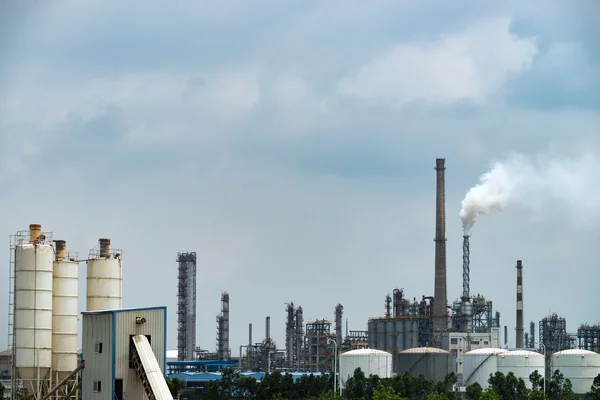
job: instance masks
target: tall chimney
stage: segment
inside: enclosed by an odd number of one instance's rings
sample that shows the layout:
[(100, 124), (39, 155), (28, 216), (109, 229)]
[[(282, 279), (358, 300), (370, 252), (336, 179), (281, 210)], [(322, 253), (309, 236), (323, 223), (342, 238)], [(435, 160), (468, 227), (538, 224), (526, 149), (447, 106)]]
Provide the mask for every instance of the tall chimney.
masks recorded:
[(30, 224), (29, 227), (30, 239), (30, 243), (37, 243), (40, 235), (41, 235), (41, 225), (39, 224)]
[(249, 323), (249, 339), (248, 346), (252, 347), (252, 323)]
[(267, 316), (265, 322), (265, 328), (266, 340), (269, 341), (270, 339), (270, 316)]
[(504, 345), (506, 346), (508, 342), (508, 332), (506, 324), (504, 327)]
[(446, 330), (448, 326), (447, 315), (447, 303), (446, 264), (446, 248), (445, 225), (445, 158), (436, 158), (436, 224), (435, 249), (435, 275), (434, 294), (435, 304), (433, 320), (433, 327), (434, 331), (442, 331)]
[(523, 268), (521, 260), (517, 260), (517, 292), (516, 321), (516, 349), (523, 349), (523, 337), (524, 333), (523, 316), (523, 298), (522, 275), (522, 268)]

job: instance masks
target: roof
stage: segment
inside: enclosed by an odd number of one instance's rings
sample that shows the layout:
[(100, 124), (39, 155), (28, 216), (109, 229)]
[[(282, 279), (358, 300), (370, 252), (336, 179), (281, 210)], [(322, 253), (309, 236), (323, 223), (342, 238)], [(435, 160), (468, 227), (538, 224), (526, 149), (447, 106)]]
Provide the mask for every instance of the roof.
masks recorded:
[(491, 354), (497, 354), (504, 353), (508, 352), (508, 350), (497, 348), (479, 348), (481, 349), (477, 349), (464, 353), (465, 355), (470, 354), (474, 355), (478, 354), (482, 355)]
[(192, 360), (188, 361), (171, 361), (167, 362), (167, 366), (237, 366), (238, 362), (234, 361), (214, 360)]
[[(221, 379), (222, 375), (220, 372), (208, 373), (207, 372), (201, 373), (181, 372), (183, 373), (170, 374), (167, 378), (173, 379), (177, 378), (177, 379), (188, 382), (205, 382), (210, 381), (217, 380)], [(287, 374), (291, 375), (294, 381), (306, 375), (320, 376), (322, 374), (318, 372), (310, 373), (312, 372), (285, 372), (284, 375)], [(266, 373), (263, 372), (242, 372), (241, 376), (252, 377), (259, 381), (263, 379)]]
[(389, 353), (381, 350), (373, 349), (355, 349), (357, 350), (352, 350), (342, 353), (342, 355), (375, 355), (373, 354), (382, 355), (392, 355)]
[(534, 357), (536, 356), (543, 357), (543, 355), (539, 353), (533, 351), (523, 350), (512, 350), (514, 351), (510, 351), (501, 354), (502, 357), (509, 356), (524, 356), (528, 357), (532, 356)]
[(401, 351), (399, 354), (416, 353), (430, 353), (445, 354), (449, 354), (451, 353), (447, 351), (442, 349), (430, 347), (415, 347), (417, 348), (413, 348)]
[(153, 307), (131, 308), (116, 309), (110, 310), (87, 311), (83, 311), (82, 314), (109, 314), (121, 312), (127, 312), (140, 311), (153, 310), (162, 309), (166, 310), (168, 308), (165, 306), (153, 306)]
[(579, 355), (583, 356), (587, 355), (598, 356), (600, 357), (600, 354), (596, 353), (592, 351), (581, 349), (569, 349), (565, 350), (554, 353), (554, 356), (567, 355)]

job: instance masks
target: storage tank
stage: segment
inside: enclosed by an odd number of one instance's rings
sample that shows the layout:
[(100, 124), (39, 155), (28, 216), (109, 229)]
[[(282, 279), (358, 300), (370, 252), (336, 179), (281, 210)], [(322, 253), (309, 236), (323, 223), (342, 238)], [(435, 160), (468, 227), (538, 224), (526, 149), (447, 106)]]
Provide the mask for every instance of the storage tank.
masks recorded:
[(16, 235), (17, 240), (14, 248), (15, 274), (14, 315), (15, 365), (17, 372), (29, 394), (36, 394), (40, 393), (42, 382), (48, 379), (52, 361), (52, 303), (54, 250), (51, 241), (50, 234), (41, 232), (41, 224), (30, 224), (29, 234), (21, 232)]
[(509, 351), (497, 348), (483, 348), (474, 350), (464, 353), (462, 357), (463, 363), (463, 382), (465, 386), (477, 382), (484, 388), (488, 387), (488, 380), (491, 374), (495, 374), (498, 370), (498, 356)]
[(418, 347), (399, 352), (396, 357), (397, 361), (396, 370), (397, 374), (402, 374), (408, 371), (411, 375), (416, 376), (422, 375), (426, 378), (436, 382), (441, 381), (450, 373), (455, 371), (455, 360), (453, 355), (448, 351), (436, 348), (428, 347)]
[(53, 266), (53, 300), (52, 323), (53, 327), (52, 338), (52, 374), (56, 384), (77, 368), (78, 322), (78, 262), (67, 257), (66, 244), (64, 240), (55, 240), (56, 254)]
[(91, 250), (87, 264), (87, 311), (112, 310), (122, 308), (122, 282), (121, 251), (110, 249), (110, 239), (103, 238), (99, 240), (99, 247)]
[(537, 370), (540, 375), (544, 376), (545, 370), (545, 359), (543, 355), (536, 352), (524, 350), (513, 350), (498, 355), (498, 371), (506, 375), (510, 372), (513, 372), (517, 379), (522, 378), (528, 388), (531, 388), (531, 383), (529, 379), (530, 374)]
[(600, 374), (600, 354), (588, 350), (576, 349), (570, 349), (554, 353), (552, 357), (552, 371), (560, 370), (566, 379), (570, 379), (573, 388), (573, 392), (577, 394), (584, 394), (590, 391), (594, 378)]
[(353, 375), (356, 368), (361, 368), (367, 377), (371, 375), (377, 375), (381, 378), (386, 378), (391, 377), (392, 371), (392, 354), (383, 351), (372, 349), (359, 349), (346, 352), (340, 355), (340, 365), (339, 369), (341, 384), (344, 385), (348, 378)]

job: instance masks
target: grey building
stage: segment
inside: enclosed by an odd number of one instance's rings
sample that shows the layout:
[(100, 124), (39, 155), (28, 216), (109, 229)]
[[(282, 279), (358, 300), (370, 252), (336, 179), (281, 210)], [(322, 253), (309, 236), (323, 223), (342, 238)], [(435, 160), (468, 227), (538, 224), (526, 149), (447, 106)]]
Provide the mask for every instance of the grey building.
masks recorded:
[(83, 350), (82, 355), (85, 362), (85, 367), (82, 372), (82, 398), (88, 400), (146, 400), (148, 397), (136, 366), (136, 356), (139, 351), (134, 344), (133, 338), (137, 335), (145, 335), (149, 344), (147, 350), (153, 354), (139, 354), (139, 358), (156, 358), (152, 362), (158, 365), (164, 378), (166, 371), (166, 307), (151, 307), (145, 308), (83, 312)]

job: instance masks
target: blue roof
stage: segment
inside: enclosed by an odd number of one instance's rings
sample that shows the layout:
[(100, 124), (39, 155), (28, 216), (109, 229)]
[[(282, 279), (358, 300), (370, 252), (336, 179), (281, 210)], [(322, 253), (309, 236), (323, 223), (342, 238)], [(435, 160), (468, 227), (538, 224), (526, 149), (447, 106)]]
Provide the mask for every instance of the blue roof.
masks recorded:
[[(217, 380), (221, 379), (222, 375), (220, 372), (209, 373), (205, 372), (201, 373), (185, 372), (173, 374), (168, 375), (168, 378), (173, 379), (177, 378), (182, 381), (189, 382), (205, 382), (210, 381)], [(303, 376), (308, 375), (320, 376), (323, 375), (319, 372), (312, 373), (310, 372), (283, 372), (283, 374), (290, 374), (295, 381)], [(242, 372), (241, 376), (252, 377), (258, 381), (260, 381), (264, 378), (265, 374), (264, 372)]]
[(109, 310), (87, 311), (80, 312), (83, 314), (110, 314), (120, 312), (142, 311), (147, 310), (151, 310), (162, 309), (166, 310), (168, 308), (165, 306), (154, 306), (152, 307), (133, 308), (117, 309)]
[(167, 362), (167, 366), (213, 366), (232, 367), (237, 366), (238, 362), (234, 361), (214, 360), (196, 360), (192, 361), (173, 361)]

